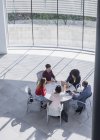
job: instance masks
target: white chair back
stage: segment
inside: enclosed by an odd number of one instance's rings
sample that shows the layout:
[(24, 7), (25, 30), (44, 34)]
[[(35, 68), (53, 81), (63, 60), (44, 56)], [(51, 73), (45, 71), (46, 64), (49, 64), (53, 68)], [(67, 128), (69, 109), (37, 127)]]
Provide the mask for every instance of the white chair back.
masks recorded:
[(37, 75), (37, 80), (40, 81), (42, 77), (44, 71), (42, 70), (38, 72)]
[(62, 107), (55, 111), (51, 110), (50, 107), (49, 103), (47, 103), (47, 123), (48, 121), (48, 116), (60, 116), (60, 126), (61, 124), (61, 113), (63, 109), (63, 105), (62, 103)]

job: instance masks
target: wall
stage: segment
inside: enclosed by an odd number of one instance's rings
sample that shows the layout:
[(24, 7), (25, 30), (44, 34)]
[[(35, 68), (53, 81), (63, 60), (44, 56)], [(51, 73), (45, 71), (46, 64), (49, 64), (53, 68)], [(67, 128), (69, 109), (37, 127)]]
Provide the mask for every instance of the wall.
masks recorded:
[(0, 54), (6, 54), (7, 52), (7, 39), (6, 28), (7, 30), (6, 26), (7, 24), (6, 23), (6, 19), (5, 21), (6, 17), (5, 19), (6, 13), (5, 15), (6, 11), (5, 13), (5, 7), (4, 0), (1, 0), (0, 3)]

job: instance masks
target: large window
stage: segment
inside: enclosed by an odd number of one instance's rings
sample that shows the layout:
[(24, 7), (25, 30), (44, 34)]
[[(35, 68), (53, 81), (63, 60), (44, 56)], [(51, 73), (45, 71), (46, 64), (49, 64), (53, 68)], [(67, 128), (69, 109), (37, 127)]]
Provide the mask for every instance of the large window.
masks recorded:
[(15, 46), (13, 45), (21, 46), (26, 45), (24, 46), (31, 45), (32, 45), (32, 31), (31, 16), (31, 11), (30, 7), (31, 5), (31, 1), (29, 0), (22, 0), (24, 1), (16, 0), (7, 0), (7, 5), (6, 3), (7, 8), (8, 18), (8, 30), (9, 46)]
[(84, 7), (84, 37), (83, 35), (84, 39), (84, 43), (83, 41), (84, 45), (83, 44), (84, 48), (82, 49), (88, 50), (86, 49), (91, 50), (95, 50), (96, 35), (96, 16), (97, 12), (96, 14), (97, 8), (97, 0), (90, 0), (92, 1), (88, 0), (85, 0)]
[(6, 0), (6, 6), (8, 18), (8, 30), (9, 46), (34, 46), (53, 47), (68, 48), (79, 49), (90, 50), (94, 51), (95, 49), (95, 38), (96, 26), (95, 28), (96, 22), (96, 16), (97, 0)]
[(59, 41), (59, 46), (64, 47), (71, 48), (75, 48), (79, 49), (82, 48), (82, 38), (83, 16), (83, 1), (79, 0), (59, 0), (58, 3), (58, 16), (59, 20), (58, 29), (59, 38), (58, 43)]
[(37, 46), (45, 46), (50, 47), (50, 46), (54, 47), (57, 46), (57, 0), (32, 0), (32, 10), (33, 8), (32, 13), (33, 25), (34, 41), (34, 45)]

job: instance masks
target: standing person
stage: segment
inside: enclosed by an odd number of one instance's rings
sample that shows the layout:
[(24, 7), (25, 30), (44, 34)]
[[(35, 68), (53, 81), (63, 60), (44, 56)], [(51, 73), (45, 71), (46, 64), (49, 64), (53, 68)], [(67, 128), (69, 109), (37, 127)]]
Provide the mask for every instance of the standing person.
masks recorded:
[(45, 64), (46, 70), (44, 71), (42, 76), (45, 78), (46, 78), (47, 82), (47, 83), (52, 82), (56, 82), (55, 76), (54, 75), (51, 69), (51, 65), (50, 64), (46, 64), (46, 66)]
[(83, 81), (82, 84), (83, 88), (84, 87), (83, 91), (78, 94), (78, 95), (73, 93), (72, 95), (74, 100), (77, 100), (81, 102), (78, 102), (78, 107), (76, 111), (77, 112), (81, 113), (83, 109), (84, 107), (85, 109), (85, 104), (80, 103), (82, 102), (85, 103), (87, 98), (91, 96), (92, 94), (91, 90), (91, 86), (87, 84), (89, 83), (87, 81)]

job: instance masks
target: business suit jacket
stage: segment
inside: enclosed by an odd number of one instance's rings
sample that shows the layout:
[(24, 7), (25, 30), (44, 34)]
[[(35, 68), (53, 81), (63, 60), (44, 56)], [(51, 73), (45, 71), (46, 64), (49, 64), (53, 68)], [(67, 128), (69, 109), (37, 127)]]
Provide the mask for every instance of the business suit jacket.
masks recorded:
[[(84, 88), (82, 92), (81, 91), (79, 95), (73, 95), (73, 99), (76, 100), (77, 100), (81, 101), (85, 103), (87, 98), (89, 98), (92, 94), (91, 90), (91, 86), (89, 84), (88, 86)], [(83, 104), (79, 102), (78, 104), (79, 106), (83, 106)]]

